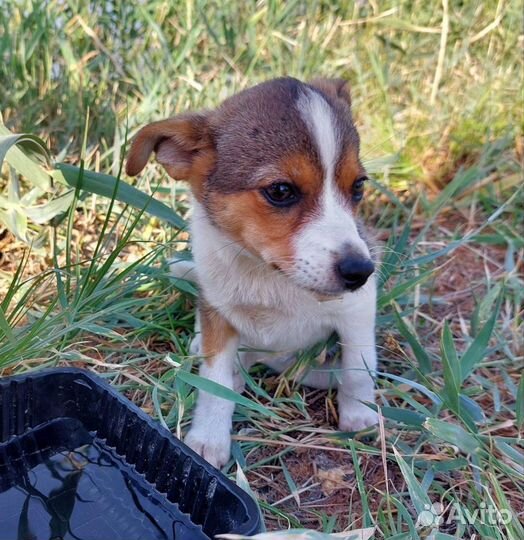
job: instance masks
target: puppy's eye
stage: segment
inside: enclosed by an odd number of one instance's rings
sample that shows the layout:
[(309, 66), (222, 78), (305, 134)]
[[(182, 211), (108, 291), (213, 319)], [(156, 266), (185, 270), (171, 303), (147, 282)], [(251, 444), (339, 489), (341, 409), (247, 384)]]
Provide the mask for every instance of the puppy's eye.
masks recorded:
[(352, 188), (352, 199), (354, 202), (358, 202), (363, 199), (364, 191), (364, 186), (365, 182), (368, 178), (364, 176), (359, 178), (353, 183)]
[(275, 182), (261, 191), (268, 201), (268, 202), (274, 206), (281, 207), (287, 207), (292, 205), (298, 201), (299, 195), (297, 188), (289, 182)]

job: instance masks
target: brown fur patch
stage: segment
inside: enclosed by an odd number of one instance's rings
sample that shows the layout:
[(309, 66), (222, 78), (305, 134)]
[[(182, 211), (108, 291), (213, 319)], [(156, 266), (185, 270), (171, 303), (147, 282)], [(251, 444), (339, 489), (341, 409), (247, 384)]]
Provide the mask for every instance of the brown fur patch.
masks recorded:
[(194, 160), (193, 162), (191, 171), (188, 177), (189, 178), (192, 191), (198, 201), (202, 203), (204, 195), (204, 185), (209, 175), (215, 166), (216, 158), (216, 150), (209, 148), (211, 149), (202, 150)]
[[(219, 227), (252, 253), (283, 270), (290, 269), (293, 263), (293, 250), (292, 241), (319, 201), (323, 181), (322, 169), (307, 155), (297, 153), (283, 157), (276, 168), (281, 172), (260, 181), (259, 186), (248, 190), (225, 194), (217, 192), (207, 194), (206, 203), (213, 220)], [(292, 182), (300, 191), (300, 200), (289, 208), (278, 208), (271, 205), (261, 193), (261, 189), (277, 181)]]
[(213, 221), (235, 241), (239, 243), (239, 249), (243, 248), (282, 269), (291, 266), (293, 254), (292, 238), (300, 222), (298, 208), (292, 208), (284, 210), (272, 208), (257, 189), (225, 195), (214, 194), (209, 207)]
[(284, 157), (280, 160), (278, 168), (282, 171), (282, 177), (280, 180), (290, 181), (299, 188), (305, 199), (307, 199), (320, 193), (322, 187), (323, 175), (321, 167), (317, 162), (312, 160), (312, 157), (301, 153), (296, 153)]
[(201, 199), (203, 183), (210, 174), (216, 161), (216, 152), (209, 123), (210, 113), (188, 113), (164, 120), (151, 123), (140, 130), (132, 142), (126, 165), (127, 174), (133, 176), (139, 173), (145, 166), (152, 152), (156, 152), (158, 161), (163, 165), (167, 172), (172, 178), (189, 181), (197, 199)]
[(335, 171), (336, 181), (341, 191), (350, 197), (353, 184), (364, 174), (364, 170), (359, 160), (357, 150), (353, 147), (350, 146), (340, 158)]
[(213, 357), (224, 350), (229, 340), (237, 335), (236, 331), (226, 319), (216, 310), (202, 299), (199, 305), (201, 327), (202, 343), (202, 352), (205, 357), (208, 364), (212, 364)]

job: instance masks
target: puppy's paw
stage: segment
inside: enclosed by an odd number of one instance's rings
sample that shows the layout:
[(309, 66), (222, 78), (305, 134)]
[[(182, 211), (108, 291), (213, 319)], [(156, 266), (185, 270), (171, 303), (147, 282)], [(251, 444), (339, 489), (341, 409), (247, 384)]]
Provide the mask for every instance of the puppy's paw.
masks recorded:
[(219, 430), (216, 429), (204, 430), (194, 427), (187, 434), (184, 441), (187, 445), (216, 468), (220, 468), (228, 462), (230, 456), (231, 438), (229, 431)]
[(339, 408), (339, 430), (344, 431), (357, 432), (378, 424), (378, 414), (366, 405), (356, 400), (352, 400), (340, 407)]

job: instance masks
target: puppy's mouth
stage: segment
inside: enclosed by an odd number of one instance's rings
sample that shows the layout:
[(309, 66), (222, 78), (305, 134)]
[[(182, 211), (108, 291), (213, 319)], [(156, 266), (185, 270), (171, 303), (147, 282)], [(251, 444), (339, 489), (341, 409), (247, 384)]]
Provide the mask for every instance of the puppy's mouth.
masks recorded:
[(335, 300), (342, 298), (347, 291), (343, 290), (330, 291), (313, 289), (309, 288), (308, 290), (312, 293), (319, 302), (327, 302)]
[(320, 302), (326, 302), (336, 300), (342, 297), (347, 291), (343, 288), (331, 289), (317, 288), (298, 283), (290, 273), (281, 267), (276, 262), (272, 262), (268, 265), (277, 272), (293, 282), (297, 286), (310, 293)]

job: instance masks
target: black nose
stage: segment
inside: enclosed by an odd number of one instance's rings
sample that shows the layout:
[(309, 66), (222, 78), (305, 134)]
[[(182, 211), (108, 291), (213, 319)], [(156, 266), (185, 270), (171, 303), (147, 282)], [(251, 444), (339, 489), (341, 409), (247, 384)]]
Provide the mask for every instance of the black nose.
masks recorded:
[(350, 255), (342, 258), (336, 265), (336, 269), (346, 288), (352, 291), (356, 290), (364, 285), (369, 277), (374, 271), (374, 265), (372, 261), (361, 256)]

